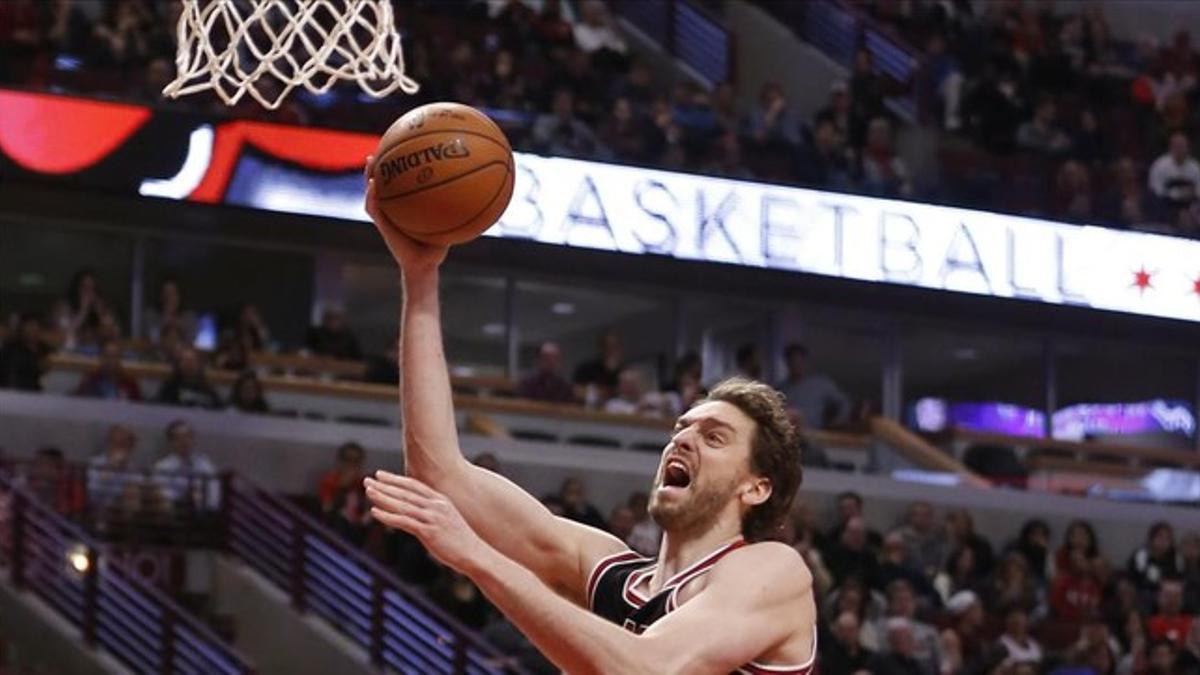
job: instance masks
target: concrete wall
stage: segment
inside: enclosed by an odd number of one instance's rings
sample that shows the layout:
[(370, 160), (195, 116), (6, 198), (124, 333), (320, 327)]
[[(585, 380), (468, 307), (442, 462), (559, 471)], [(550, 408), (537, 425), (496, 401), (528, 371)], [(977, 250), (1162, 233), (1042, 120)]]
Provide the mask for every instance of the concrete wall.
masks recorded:
[(236, 616), (237, 634), (235, 646), (250, 658), (259, 672), (264, 674), (285, 673), (298, 675), (336, 673), (344, 675), (369, 674), (378, 672), (370, 665), (366, 651), (351, 643), (320, 619), (302, 615), (292, 610), (287, 596), (254, 572), (238, 562), (213, 554), (212, 594), (218, 611)]
[[(6, 571), (0, 577), (0, 634), (11, 649), (10, 664), (17, 672), (66, 673), (73, 675), (100, 675), (106, 673), (123, 675), (131, 672), (106, 653), (91, 650), (84, 646), (79, 631), (58, 615), (55, 611), (29, 592), (19, 591), (10, 584)], [(0, 671), (5, 664), (0, 662)]]

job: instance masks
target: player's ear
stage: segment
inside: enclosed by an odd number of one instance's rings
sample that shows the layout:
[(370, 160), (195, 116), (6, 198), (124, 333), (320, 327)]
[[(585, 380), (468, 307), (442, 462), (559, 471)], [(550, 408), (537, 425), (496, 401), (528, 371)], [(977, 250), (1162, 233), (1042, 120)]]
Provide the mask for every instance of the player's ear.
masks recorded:
[(741, 501), (748, 507), (753, 507), (763, 503), (769, 498), (772, 492), (772, 486), (769, 478), (752, 476), (750, 480), (744, 487), (740, 495)]

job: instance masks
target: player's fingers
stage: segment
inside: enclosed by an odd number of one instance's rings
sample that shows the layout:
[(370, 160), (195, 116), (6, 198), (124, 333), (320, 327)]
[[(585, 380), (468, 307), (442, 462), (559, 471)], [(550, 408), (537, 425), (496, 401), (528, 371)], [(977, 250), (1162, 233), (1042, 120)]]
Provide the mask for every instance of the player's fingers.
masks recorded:
[(365, 160), (364, 167), (364, 177), (370, 179), (370, 174), (373, 167), (374, 157), (373, 155), (367, 155)]
[(427, 501), (396, 489), (368, 487), (366, 491), (367, 498), (375, 507), (388, 512), (405, 515), (419, 521), (428, 522), (431, 516), (428, 510), (428, 505)]
[(391, 528), (399, 529), (419, 537), (425, 526), (418, 521), (408, 516), (391, 513), (378, 508), (371, 508), (371, 514), (376, 520)]
[(424, 498), (429, 500), (441, 498), (441, 494), (420, 480), (406, 476), (397, 476), (397, 480), (394, 484)]

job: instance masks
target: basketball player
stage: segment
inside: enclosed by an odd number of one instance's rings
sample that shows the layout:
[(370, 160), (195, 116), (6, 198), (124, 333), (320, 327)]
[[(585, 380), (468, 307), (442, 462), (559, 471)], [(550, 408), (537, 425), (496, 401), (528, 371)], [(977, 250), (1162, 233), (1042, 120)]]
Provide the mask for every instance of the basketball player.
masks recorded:
[(789, 509), (801, 478), (794, 432), (784, 413), (781, 396), (768, 386), (742, 379), (716, 385), (708, 397), (680, 416), (661, 456), (648, 509), (665, 533), (657, 559), (644, 558), (610, 534), (557, 517), (512, 482), (465, 461), (458, 444), (449, 378), (442, 345), (438, 291), (439, 269), (447, 250), (410, 240), (378, 210), (370, 181), (366, 206), (401, 270), (404, 303), (401, 317), (400, 368), (406, 477), (381, 471), (365, 482), (376, 520), (415, 535), (438, 560), (465, 575), (558, 667), (569, 673), (713, 673), (811, 673), (816, 655), (815, 611), (810, 572), (797, 552), (782, 543), (767, 541)]

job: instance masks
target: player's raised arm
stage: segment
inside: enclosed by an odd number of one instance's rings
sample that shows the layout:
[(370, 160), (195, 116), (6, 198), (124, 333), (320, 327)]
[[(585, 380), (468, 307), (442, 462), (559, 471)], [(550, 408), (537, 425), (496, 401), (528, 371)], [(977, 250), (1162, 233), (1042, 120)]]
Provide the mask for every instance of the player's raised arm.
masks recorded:
[[(591, 561), (623, 548), (623, 544), (610, 535), (555, 517), (542, 504), (505, 478), (470, 464), (462, 455), (458, 442), (450, 381), (443, 348), (438, 291), (439, 269), (448, 249), (421, 243), (406, 236), (376, 208), (374, 182), (369, 180), (366, 207), (401, 269), (403, 300), (400, 343), (400, 393), (406, 472), (439, 490), (451, 500), (479, 535), (506, 555), (529, 569), (550, 586), (581, 602)], [(378, 478), (385, 483), (396, 478), (382, 473)]]

